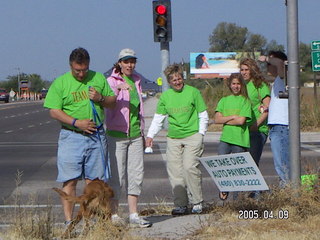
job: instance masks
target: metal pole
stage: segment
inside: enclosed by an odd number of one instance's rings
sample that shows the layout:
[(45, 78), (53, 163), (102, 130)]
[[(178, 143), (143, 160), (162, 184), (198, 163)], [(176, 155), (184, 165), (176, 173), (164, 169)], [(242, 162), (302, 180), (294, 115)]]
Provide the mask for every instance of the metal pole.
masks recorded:
[[(169, 42), (160, 42), (161, 57), (162, 67), (161, 73), (162, 81), (162, 92), (163, 92), (169, 89), (169, 85), (167, 81), (166, 77), (164, 73), (164, 71), (169, 64), (170, 63), (169, 48)], [(166, 131), (168, 128), (168, 120), (166, 119), (163, 124), (163, 127)]]
[(288, 75), (289, 97), (289, 133), (290, 149), (289, 153), (290, 159), (290, 179), (292, 182), (294, 187), (300, 186), (300, 178), (301, 172), (300, 159), (301, 155), (300, 148), (300, 93), (299, 79), (298, 42), (298, 7), (297, 0), (287, 0), (287, 36), (288, 58)]
[[(18, 87), (19, 99), (21, 94), (20, 87), (20, 68), (18, 67), (16, 68), (15, 68), (18, 72), (17, 79), (18, 83)], [(18, 96), (17, 99), (18, 101)]]
[(169, 86), (166, 78), (164, 74), (164, 71), (169, 64), (170, 63), (169, 48), (169, 42), (161, 42), (160, 45), (161, 55), (162, 71), (161, 69), (162, 85), (162, 92), (169, 89)]

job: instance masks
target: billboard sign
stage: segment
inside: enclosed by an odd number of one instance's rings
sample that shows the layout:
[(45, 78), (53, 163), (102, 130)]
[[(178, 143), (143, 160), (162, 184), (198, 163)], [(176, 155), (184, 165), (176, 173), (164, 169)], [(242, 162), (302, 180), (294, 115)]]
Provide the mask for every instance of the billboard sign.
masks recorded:
[(217, 77), (220, 78), (224, 78), (229, 77), (231, 73), (239, 72), (239, 62), (241, 58), (246, 57), (250, 57), (254, 58), (261, 53), (255, 53), (253, 57), (253, 53), (241, 52), (191, 52), (190, 55), (190, 74), (195, 74), (194, 78), (213, 78)]

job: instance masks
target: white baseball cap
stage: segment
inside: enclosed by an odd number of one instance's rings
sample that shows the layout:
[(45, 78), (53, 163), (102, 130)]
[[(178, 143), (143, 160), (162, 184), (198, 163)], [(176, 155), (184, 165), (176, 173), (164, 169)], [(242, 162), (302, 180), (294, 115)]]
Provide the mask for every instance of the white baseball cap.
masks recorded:
[(132, 58), (137, 59), (136, 55), (134, 51), (134, 50), (127, 48), (123, 49), (122, 49), (119, 54), (118, 61), (125, 60)]

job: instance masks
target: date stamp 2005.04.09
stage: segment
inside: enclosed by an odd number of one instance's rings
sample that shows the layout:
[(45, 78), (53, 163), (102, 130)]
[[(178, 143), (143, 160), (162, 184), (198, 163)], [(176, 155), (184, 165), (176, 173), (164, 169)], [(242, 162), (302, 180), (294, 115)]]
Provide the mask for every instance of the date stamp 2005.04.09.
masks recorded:
[(280, 209), (280, 210), (275, 211), (269, 210), (265, 210), (261, 211), (257, 210), (239, 210), (238, 220), (239, 219), (249, 220), (252, 219), (288, 219), (289, 217), (289, 211)]

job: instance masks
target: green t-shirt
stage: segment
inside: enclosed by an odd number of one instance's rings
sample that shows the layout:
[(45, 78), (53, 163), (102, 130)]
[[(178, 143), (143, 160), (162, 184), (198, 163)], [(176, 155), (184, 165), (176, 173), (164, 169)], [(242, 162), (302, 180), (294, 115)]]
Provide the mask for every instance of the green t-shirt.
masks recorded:
[(184, 138), (192, 135), (199, 131), (199, 120), (198, 113), (205, 111), (207, 108), (199, 90), (193, 87), (186, 85), (185, 84), (181, 92), (176, 91), (172, 89), (163, 92), (158, 103), (156, 112), (157, 114), (168, 115), (168, 120), (169, 124), (168, 131), (168, 137), (173, 138)]
[(230, 125), (224, 124), (222, 133), (220, 139), (221, 141), (232, 144), (248, 148), (250, 147), (250, 140), (248, 124), (247, 124), (251, 119), (251, 113), (252, 113), (250, 100), (242, 96), (230, 95), (222, 98), (218, 103), (216, 108), (216, 112), (220, 112), (224, 116), (237, 115), (242, 117), (246, 117), (246, 123), (243, 125)]
[[(100, 73), (89, 70), (86, 77), (83, 81), (79, 81), (75, 78), (73, 76), (71, 72), (66, 73), (54, 80), (50, 87), (44, 102), (44, 107), (51, 109), (59, 109), (63, 111), (68, 115), (72, 117), (80, 120), (85, 119), (94, 119), (93, 112), (88, 93), (89, 86), (93, 87), (100, 93), (105, 96), (114, 96), (114, 93), (107, 82), (104, 76)], [(104, 119), (104, 108), (98, 103), (94, 103), (95, 108), (101, 121), (102, 123)], [(62, 124), (69, 128), (74, 128), (71, 126), (66, 124)], [(97, 123), (98, 126), (101, 123)]]
[(129, 116), (130, 122), (129, 131), (128, 136), (126, 133), (118, 131), (113, 130), (109, 130), (108, 129), (107, 134), (114, 137), (120, 137), (124, 138), (129, 137), (136, 137), (141, 136), (141, 132), (139, 115), (140, 107), (140, 101), (138, 93), (133, 79), (129, 77), (125, 76), (123, 76), (124, 80), (131, 86), (132, 90), (129, 91), (130, 97), (130, 104), (129, 108), (130, 112)]
[[(251, 104), (253, 113), (252, 120), (249, 124), (250, 127), (254, 121), (255, 123), (256, 121), (261, 115), (261, 113), (258, 108), (262, 103), (262, 101), (265, 97), (270, 96), (270, 90), (266, 83), (262, 83), (262, 85), (258, 88), (255, 87), (252, 81), (248, 81), (250, 82), (247, 82), (247, 88), (248, 94)], [(268, 130), (267, 119), (259, 126), (259, 131), (263, 133), (268, 134)]]

